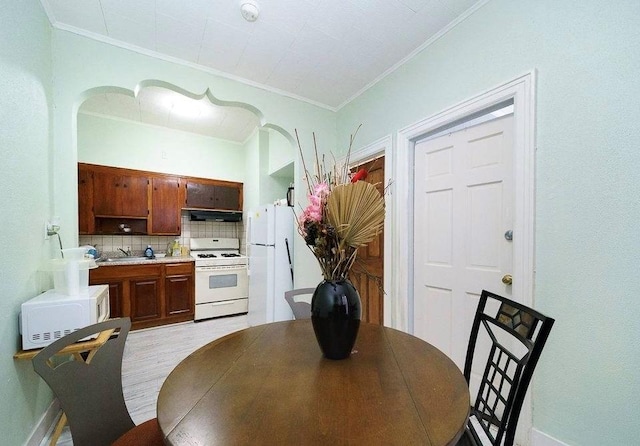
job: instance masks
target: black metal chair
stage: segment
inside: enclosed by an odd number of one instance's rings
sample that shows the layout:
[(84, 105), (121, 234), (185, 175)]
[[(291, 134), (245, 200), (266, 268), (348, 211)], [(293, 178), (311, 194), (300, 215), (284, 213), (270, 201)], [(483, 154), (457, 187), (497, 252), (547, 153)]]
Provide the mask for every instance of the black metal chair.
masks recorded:
[[(70, 429), (74, 446), (98, 446), (111, 444), (145, 446), (163, 445), (163, 437), (156, 418), (136, 426), (128, 413), (123, 395), (121, 371), (123, 353), (126, 339), (131, 326), (130, 318), (118, 318), (85, 327), (61, 338), (46, 347), (32, 359), (34, 369), (49, 385), (59, 400)], [(64, 348), (88, 337), (111, 330), (115, 333), (99, 348), (90, 352), (87, 356), (74, 355), (75, 359), (60, 362), (64, 355), (53, 358)]]
[[(532, 375), (555, 320), (521, 304), (487, 291), (483, 289), (472, 326), (465, 363), (464, 376), (470, 385), (473, 360), (487, 360), (480, 380), (477, 396), (470, 409), (470, 415), (465, 432), (458, 445), (490, 445), (513, 446), (518, 419)], [(477, 347), (479, 334), (485, 335), (490, 345), (488, 354), (482, 355)]]
[(300, 295), (312, 295), (316, 289), (312, 288), (302, 288), (300, 289), (296, 289), (285, 292), (285, 299), (291, 307), (295, 319), (311, 319), (311, 305), (309, 300), (300, 299)]

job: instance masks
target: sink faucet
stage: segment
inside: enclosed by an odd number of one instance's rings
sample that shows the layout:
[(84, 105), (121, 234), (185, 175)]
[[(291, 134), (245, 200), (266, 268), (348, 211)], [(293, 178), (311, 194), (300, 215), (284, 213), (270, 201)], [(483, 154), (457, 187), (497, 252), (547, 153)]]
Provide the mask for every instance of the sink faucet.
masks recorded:
[(126, 255), (124, 256), (131, 256), (131, 251), (129, 247), (127, 251), (126, 251), (121, 248), (119, 248), (117, 249)]

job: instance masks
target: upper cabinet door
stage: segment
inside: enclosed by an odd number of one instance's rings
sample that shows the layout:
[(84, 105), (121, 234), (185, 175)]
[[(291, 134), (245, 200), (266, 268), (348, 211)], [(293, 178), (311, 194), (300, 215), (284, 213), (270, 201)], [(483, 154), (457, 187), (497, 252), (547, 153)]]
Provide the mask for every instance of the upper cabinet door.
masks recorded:
[(93, 203), (93, 180), (92, 171), (84, 166), (79, 164), (78, 171), (78, 211), (79, 233), (82, 234), (91, 234), (94, 232)]
[(215, 206), (216, 209), (233, 210), (241, 210), (240, 203), (240, 191), (238, 187), (222, 186), (216, 186), (214, 198)]
[(149, 213), (148, 191), (149, 187), (149, 180), (147, 176), (122, 176), (121, 203), (122, 214), (120, 215), (135, 217), (147, 217)]
[(179, 235), (181, 231), (180, 226), (180, 213), (182, 201), (182, 189), (180, 186), (180, 179), (176, 177), (155, 177), (151, 179), (152, 185), (152, 190), (151, 195), (152, 199), (151, 212), (151, 234), (160, 235)]
[(121, 176), (113, 173), (95, 171), (93, 181), (93, 190), (94, 212), (96, 216), (114, 216), (121, 215), (121, 192), (122, 187)]
[(148, 213), (148, 180), (146, 176), (138, 176), (124, 175), (110, 172), (94, 171), (93, 188), (94, 210), (95, 216), (147, 217)]
[(229, 186), (212, 183), (198, 182), (190, 180), (186, 186), (186, 208), (193, 208), (231, 210), (241, 210), (241, 187), (237, 186)]
[(186, 207), (191, 208), (196, 208), (215, 209), (215, 185), (211, 184), (188, 181), (186, 187)]

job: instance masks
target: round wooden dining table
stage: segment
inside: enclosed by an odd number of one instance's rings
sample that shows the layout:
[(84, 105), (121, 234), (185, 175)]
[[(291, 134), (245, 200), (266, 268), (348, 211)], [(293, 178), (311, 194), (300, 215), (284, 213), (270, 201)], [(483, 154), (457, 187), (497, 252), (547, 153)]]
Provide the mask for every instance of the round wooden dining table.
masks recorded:
[(310, 319), (260, 325), (233, 333), (206, 345), (185, 358), (168, 376), (159, 393), (157, 407), (158, 420), (167, 444), (176, 446), (251, 445), (420, 445), (433, 446), (454, 445), (463, 433), (469, 412), (469, 391), (465, 379), (455, 364), (439, 350), (418, 338), (390, 328), (362, 323), (351, 357), (343, 360), (325, 359), (318, 347)]

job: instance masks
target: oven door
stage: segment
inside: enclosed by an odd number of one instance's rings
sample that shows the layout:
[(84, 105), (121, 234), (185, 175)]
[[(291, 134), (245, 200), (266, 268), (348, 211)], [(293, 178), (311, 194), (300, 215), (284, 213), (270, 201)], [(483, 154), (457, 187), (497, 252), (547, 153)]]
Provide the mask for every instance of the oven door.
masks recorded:
[(196, 304), (200, 303), (215, 302), (248, 297), (248, 278), (246, 265), (235, 265), (231, 266), (213, 266), (195, 267), (196, 278), (195, 283), (195, 298)]

